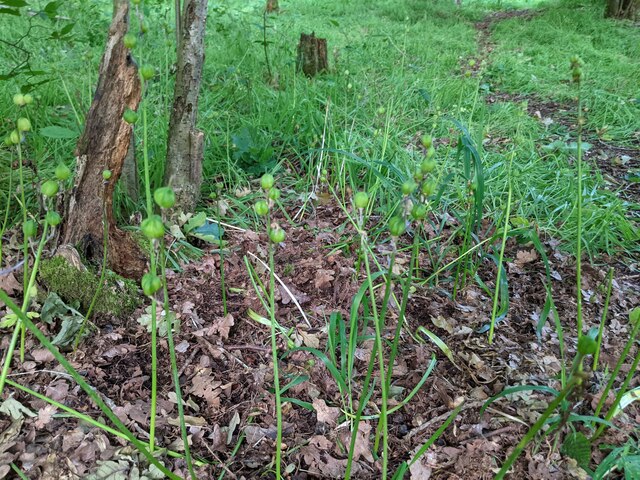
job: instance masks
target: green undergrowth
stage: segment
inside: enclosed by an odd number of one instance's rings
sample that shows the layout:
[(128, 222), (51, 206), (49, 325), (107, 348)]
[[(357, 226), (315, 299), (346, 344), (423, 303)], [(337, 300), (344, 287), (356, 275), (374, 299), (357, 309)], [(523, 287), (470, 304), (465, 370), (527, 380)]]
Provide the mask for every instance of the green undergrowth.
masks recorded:
[[(89, 270), (81, 271), (70, 264), (61, 255), (42, 261), (39, 274), (41, 280), (49, 292), (55, 292), (67, 303), (71, 305), (79, 305), (83, 311), (87, 311), (99, 284), (99, 276)], [(121, 317), (134, 311), (140, 304), (141, 300), (137, 284), (130, 280), (125, 279), (108, 270), (105, 277), (105, 283), (97, 300), (93, 312)]]
[[(562, 247), (571, 251), (573, 234), (566, 226), (573, 216), (575, 180), (572, 149), (545, 149), (558, 140), (569, 147), (576, 133), (559, 122), (546, 126), (526, 112), (526, 101), (558, 101), (570, 121), (576, 113), (567, 61), (575, 53), (585, 60), (584, 100), (587, 135), (618, 145), (633, 144), (639, 110), (637, 84), (640, 72), (640, 34), (631, 23), (602, 20), (602, 6), (595, 3), (550, 3), (520, 5), (535, 10), (534, 17), (506, 19), (492, 24), (490, 41), (496, 46), (487, 56), (478, 45), (476, 23), (507, 4), (482, 2), (456, 4), (449, 1), (423, 2), (419, 0), (326, 2), (320, 7), (312, 0), (283, 3), (280, 14), (263, 17), (264, 0), (210, 2), (203, 81), (200, 98), (199, 126), (206, 134), (203, 199), (207, 199), (215, 182), (222, 181), (230, 194), (224, 220), (243, 227), (255, 227), (250, 197), (232, 194), (266, 171), (288, 175), (286, 197), (304, 202), (322, 169), (329, 170), (329, 181), (343, 191), (365, 189), (376, 197), (379, 213), (400, 201), (397, 192), (416, 162), (417, 140), (424, 133), (450, 145), (440, 150), (439, 177), (445, 180), (441, 208), (449, 213), (463, 212), (465, 185), (458, 175), (462, 169), (454, 148), (459, 135), (454, 120), (465, 127), (481, 155), (485, 172), (485, 216), (495, 223), (505, 209), (507, 187), (505, 156), (515, 155), (512, 173), (514, 213), (542, 232), (563, 240)], [(38, 160), (37, 169), (26, 174), (37, 184), (60, 160), (73, 167), (72, 153), (77, 137), (53, 138), (41, 135), (42, 129), (54, 125), (77, 133), (89, 107), (110, 15), (110, 2), (83, 2), (75, 0), (65, 4), (76, 21), (72, 40), (47, 44), (47, 58), (32, 55), (33, 66), (47, 73), (37, 78), (0, 81), (0, 96), (7, 99), (27, 83), (47, 82), (33, 88), (37, 108), (32, 109), (34, 133), (29, 140), (29, 156)], [(168, 119), (172, 100), (174, 52), (171, 5), (148, 3), (144, 10), (149, 30), (136, 54), (158, 70), (146, 93), (151, 133), (148, 144), (152, 189), (162, 185)], [(586, 180), (588, 208), (583, 234), (588, 253), (633, 253), (637, 227), (630, 215), (638, 206), (620, 201), (593, 165)], [(327, 39), (330, 71), (311, 80), (295, 72), (296, 48), (301, 31)], [(127, 198), (118, 186), (115, 201), (118, 218), (124, 224), (143, 204)], [(504, 92), (526, 95), (524, 101), (484, 102), (488, 94)], [(12, 37), (25, 29), (19, 23), (0, 18), (0, 31)], [(0, 149), (0, 189), (6, 189), (9, 155)], [(20, 55), (5, 49), (0, 59), (13, 63)], [(40, 48), (37, 39), (26, 39), (23, 46), (32, 52)], [(0, 102), (2, 117), (11, 118), (10, 102)]]
[(513, 93), (534, 95), (570, 104), (576, 95), (566, 75), (567, 56), (578, 54), (585, 63), (585, 78), (583, 86), (583, 105), (589, 109), (586, 118), (586, 129), (598, 133), (603, 139), (621, 145), (637, 144), (637, 130), (640, 113), (640, 93), (638, 89), (638, 79), (640, 75), (640, 31), (630, 22), (603, 19), (603, 5), (598, 2), (563, 2), (556, 5), (549, 5), (524, 22), (521, 18), (508, 19), (497, 23), (493, 29), (492, 40), (496, 43), (487, 79), (493, 88)]

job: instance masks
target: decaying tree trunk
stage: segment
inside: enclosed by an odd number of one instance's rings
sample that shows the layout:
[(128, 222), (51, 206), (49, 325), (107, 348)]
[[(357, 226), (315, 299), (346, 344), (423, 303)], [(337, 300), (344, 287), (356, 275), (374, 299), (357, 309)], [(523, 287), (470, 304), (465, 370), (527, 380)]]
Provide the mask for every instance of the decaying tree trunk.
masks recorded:
[(620, 19), (635, 19), (638, 13), (640, 6), (640, 0), (607, 0), (607, 6), (604, 17)]
[(204, 42), (208, 0), (184, 0), (180, 29), (181, 35), (177, 53), (177, 67), (173, 106), (170, 119), (164, 182), (175, 190), (176, 198), (175, 211), (190, 211), (194, 209), (199, 198), (202, 179), (203, 144), (204, 134), (196, 128), (198, 100), (204, 59)]
[[(106, 211), (108, 230), (108, 267), (117, 273), (130, 278), (138, 278), (145, 272), (146, 258), (139, 246), (128, 234), (116, 227), (113, 212), (113, 194), (116, 183), (122, 172), (125, 159), (130, 146), (132, 129), (122, 118), (125, 108), (137, 109), (141, 96), (141, 86), (136, 66), (123, 43), (123, 36), (128, 32), (129, 0), (114, 0), (114, 13), (100, 67), (98, 83), (91, 106), (86, 118), (85, 128), (76, 148), (77, 168), (75, 185), (67, 204), (61, 238), (62, 243), (78, 247), (87, 259), (101, 259), (103, 250), (103, 211)], [(113, 173), (109, 182), (104, 182), (102, 173), (106, 168)]]
[(137, 161), (135, 153), (135, 130), (131, 133), (130, 145), (124, 162), (121, 180), (123, 189), (132, 201), (137, 202), (139, 198), (139, 178)]
[(279, 4), (278, 0), (267, 0), (266, 7), (266, 9), (265, 7), (267, 13), (277, 13), (279, 10)]
[(317, 38), (313, 32), (310, 36), (302, 32), (297, 51), (297, 70), (304, 72), (305, 75), (312, 77), (317, 74), (328, 70), (327, 47), (327, 39)]

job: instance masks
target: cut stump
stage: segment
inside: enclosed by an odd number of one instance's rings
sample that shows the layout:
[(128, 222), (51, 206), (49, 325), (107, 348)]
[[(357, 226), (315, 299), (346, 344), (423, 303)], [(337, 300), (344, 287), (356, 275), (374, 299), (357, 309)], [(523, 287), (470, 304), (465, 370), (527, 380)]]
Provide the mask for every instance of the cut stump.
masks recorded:
[(319, 73), (328, 71), (327, 44), (327, 40), (322, 38), (317, 38), (314, 33), (310, 35), (301, 32), (297, 53), (297, 70), (302, 72), (309, 77), (312, 77)]

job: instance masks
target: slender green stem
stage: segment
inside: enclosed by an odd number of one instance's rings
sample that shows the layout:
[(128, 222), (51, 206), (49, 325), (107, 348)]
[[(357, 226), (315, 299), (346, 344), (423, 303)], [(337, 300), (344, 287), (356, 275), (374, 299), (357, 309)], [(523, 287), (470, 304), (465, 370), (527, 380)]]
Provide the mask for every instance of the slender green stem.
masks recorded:
[(228, 312), (227, 307), (226, 289), (225, 280), (225, 262), (223, 245), (222, 240), (222, 235), (220, 234), (221, 228), (221, 217), (219, 204), (217, 199), (216, 204), (216, 215), (218, 224), (219, 242), (220, 268), (220, 273), (221, 293), (223, 305), (223, 315), (226, 316)]
[(614, 269), (611, 267), (609, 270), (606, 281), (607, 283), (607, 288), (605, 300), (599, 328), (597, 338), (597, 347), (594, 355), (592, 371), (596, 373), (598, 366), (600, 353), (605, 323), (606, 323), (610, 300), (611, 296), (613, 279)]
[[(25, 236), (23, 243), (23, 257), (24, 261), (23, 268), (23, 292), (24, 296), (23, 311), (25, 311), (24, 306), (30, 298), (30, 288), (28, 287), (29, 271), (29, 262), (28, 255), (29, 239)], [(23, 172), (23, 160), (21, 144), (19, 141), (17, 147), (19, 162), (19, 175), (21, 202), (21, 208), (23, 216), (23, 226), (27, 221), (27, 211), (25, 197), (25, 188)], [(24, 363), (25, 328), (22, 324), (20, 328), (20, 361)], [(0, 386), (0, 392), (3, 390)]]
[(508, 471), (527, 445), (544, 426), (550, 416), (560, 405), (564, 400), (573, 390), (578, 381), (578, 377), (572, 376), (567, 385), (548, 406), (536, 423), (532, 426), (521, 440), (516, 446), (499, 471), (493, 480), (502, 480)]
[(4, 291), (0, 289), (0, 299), (12, 312), (16, 314), (37, 339), (54, 357), (73, 378), (83, 390), (108, 418), (127, 438), (142, 455), (146, 457), (148, 461), (156, 467), (168, 478), (172, 480), (182, 480), (181, 478), (170, 471), (157, 459), (150, 452), (141, 441), (140, 442), (105, 403), (100, 396), (84, 379), (72, 366), (68, 361), (51, 342), (36, 326), (28, 317), (9, 297)]
[[(50, 404), (78, 419), (117, 437), (128, 440), (128, 436), (118, 430), (111, 427), (95, 419), (51, 398), (41, 394), (7, 378), (6, 383), (11, 386)], [(183, 458), (184, 455), (174, 451), (167, 450), (167, 455), (176, 458)], [(205, 463), (200, 461), (195, 462), (199, 466), (205, 465)]]
[(9, 213), (11, 208), (12, 193), (13, 187), (13, 170), (14, 169), (10, 168), (8, 173), (9, 177), (6, 209), (4, 218), (2, 228), (0, 232), (0, 268), (2, 267), (3, 247), (3, 236), (8, 224)]
[(274, 382), (274, 388), (276, 415), (276, 433), (275, 474), (277, 480), (281, 480), (282, 434), (282, 407), (280, 387), (276, 332), (275, 297), (275, 265), (274, 254), (275, 246), (270, 237), (271, 222), (270, 221), (271, 215), (267, 212), (266, 221), (266, 230), (268, 239), (269, 261), (269, 290), (268, 294), (270, 323), (270, 332), (273, 368)]
[[(44, 245), (46, 241), (48, 230), (48, 224), (45, 222), (42, 235), (34, 261), (34, 266), (29, 281), (27, 282), (23, 297), (23, 303), (20, 311), (25, 317), (30, 301), (30, 294), (31, 290), (35, 284), (36, 276)], [(19, 332), (21, 332), (24, 324), (20, 319), (22, 316), (18, 315), (13, 334), (8, 348), (6, 354), (0, 378), (0, 396), (2, 395), (13, 355), (17, 341)], [(10, 304), (5, 301), (6, 306)], [(5, 294), (1, 289), (0, 293)]]
[(509, 179), (508, 196), (502, 235), (501, 247), (497, 266), (496, 283), (494, 295), (488, 342), (491, 345), (493, 341), (499, 297), (500, 295), (501, 283), (502, 267), (508, 232), (510, 214), (512, 198), (512, 187), (510, 177)]
[(173, 315), (170, 315), (168, 289), (166, 279), (165, 252), (164, 247), (164, 242), (161, 241), (159, 259), (163, 289), (165, 320), (167, 323), (167, 340), (170, 357), (172, 375), (177, 399), (176, 400), (180, 424), (181, 434), (185, 451), (185, 457), (189, 473), (192, 480), (197, 478), (195, 474), (190, 450), (184, 414), (184, 410), (178, 371), (173, 334)]
[(576, 257), (576, 284), (577, 294), (576, 298), (577, 304), (577, 333), (579, 339), (582, 335), (583, 323), (582, 294), (581, 286), (582, 258), (582, 221), (583, 185), (582, 147), (582, 127), (583, 119), (581, 103), (580, 84), (578, 84), (578, 128), (577, 151), (577, 173), (578, 177), (577, 182), (577, 234)]
[[(594, 413), (594, 416), (599, 416), (605, 404), (611, 389), (621, 369), (627, 358), (636, 338), (640, 332), (640, 320), (634, 326), (613, 370), (610, 375), (606, 386), (600, 397), (600, 399)], [(631, 372), (635, 372), (635, 370), (630, 370)], [(598, 431), (596, 434), (599, 435)]]
[(382, 439), (383, 448), (382, 453), (382, 480), (386, 480), (387, 476), (388, 460), (388, 443), (387, 410), (388, 392), (385, 379), (384, 353), (382, 335), (382, 331), (383, 325), (380, 323), (384, 320), (380, 316), (379, 318), (373, 285), (371, 278), (371, 271), (368, 252), (366, 246), (366, 235), (363, 231), (360, 236), (361, 238), (361, 248), (364, 253), (364, 259), (365, 269), (369, 284), (369, 294), (371, 299), (371, 303), (375, 329), (375, 342), (377, 346), (377, 352), (381, 381), (381, 389), (380, 428)]

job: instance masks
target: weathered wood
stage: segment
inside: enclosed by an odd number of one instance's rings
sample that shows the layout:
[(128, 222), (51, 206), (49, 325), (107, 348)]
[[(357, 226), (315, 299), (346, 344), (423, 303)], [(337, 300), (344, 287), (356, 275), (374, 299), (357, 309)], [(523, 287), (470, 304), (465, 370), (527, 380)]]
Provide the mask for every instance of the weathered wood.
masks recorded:
[(174, 211), (190, 211), (194, 209), (199, 198), (202, 179), (202, 165), (204, 145), (204, 134), (196, 129), (198, 102), (204, 58), (204, 41), (207, 10), (207, 0), (184, 0), (181, 17), (182, 23), (180, 30), (181, 36), (178, 48), (176, 77), (173, 106), (170, 119), (164, 182), (175, 190), (176, 204)]
[(309, 34), (301, 33), (297, 51), (297, 67), (298, 71), (302, 71), (307, 76), (312, 77), (319, 73), (328, 71), (327, 47), (327, 43), (326, 39), (315, 37), (315, 33)]
[(605, 17), (621, 19), (628, 19), (632, 20), (636, 18), (638, 14), (638, 10), (640, 9), (640, 0), (608, 0), (605, 13)]
[[(98, 260), (102, 257), (103, 233), (103, 211), (106, 211), (109, 238), (108, 259), (109, 268), (125, 277), (138, 278), (143, 274), (146, 267), (146, 258), (139, 246), (130, 236), (116, 227), (113, 211), (113, 196), (116, 183), (121, 175), (125, 159), (131, 143), (132, 127), (121, 118), (126, 108), (137, 109), (141, 96), (141, 86), (136, 66), (122, 40), (128, 30), (129, 16), (129, 0), (114, 0), (114, 13), (99, 71), (98, 83), (91, 106), (86, 118), (85, 127), (76, 149), (77, 167), (75, 186), (68, 199), (61, 236), (62, 244), (80, 246), (83, 254), (90, 259)], [(106, 168), (113, 173), (110, 182), (103, 182), (102, 173)]]
[(265, 9), (267, 13), (277, 13), (279, 10), (279, 4), (278, 0), (267, 0), (266, 6)]

